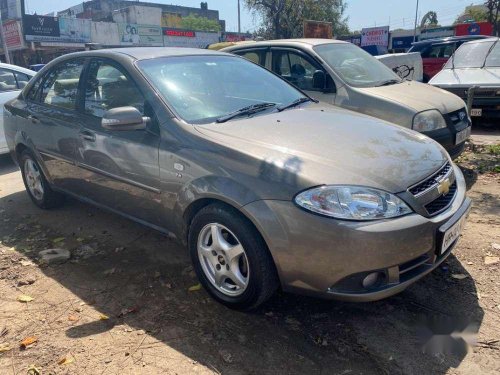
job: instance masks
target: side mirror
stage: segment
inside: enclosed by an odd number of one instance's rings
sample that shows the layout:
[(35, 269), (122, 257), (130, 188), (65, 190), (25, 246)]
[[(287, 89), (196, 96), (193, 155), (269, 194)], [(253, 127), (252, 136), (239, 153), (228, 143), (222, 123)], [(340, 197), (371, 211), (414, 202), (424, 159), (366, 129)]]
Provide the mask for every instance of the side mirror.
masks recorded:
[(141, 113), (135, 107), (129, 106), (119, 107), (111, 109), (105, 112), (103, 117), (101, 121), (101, 126), (108, 130), (120, 131), (131, 130), (141, 130), (145, 129), (148, 121), (150, 121), (149, 117), (143, 117)]
[(312, 84), (314, 89), (320, 90), (326, 93), (335, 93), (336, 89), (335, 84), (332, 78), (323, 71), (321, 70), (316, 70), (313, 75), (313, 80)]

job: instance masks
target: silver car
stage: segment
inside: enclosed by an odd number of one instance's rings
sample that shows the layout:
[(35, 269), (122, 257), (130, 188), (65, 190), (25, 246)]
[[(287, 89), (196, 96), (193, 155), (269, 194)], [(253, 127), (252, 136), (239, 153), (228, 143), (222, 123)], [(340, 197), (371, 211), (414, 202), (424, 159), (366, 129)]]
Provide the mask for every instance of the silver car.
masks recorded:
[(14, 65), (0, 63), (0, 155), (8, 153), (8, 149), (5, 138), (3, 128), (3, 107), (4, 103), (18, 95), (22, 89), (26, 86), (29, 81), (36, 73), (36, 72)]
[(60, 206), (66, 194), (119, 214), (171, 235), (188, 246), (199, 281), (215, 299), (233, 308), (247, 309), (256, 307), (271, 297), (279, 287), (286, 291), (354, 301), (370, 301), (394, 295), (434, 269), (448, 257), (457, 242), (471, 203), (466, 197), (463, 175), (440, 145), (426, 136), (387, 122), (328, 105), (319, 104), (271, 72), (236, 55), (185, 48), (134, 48), (74, 53), (58, 58), (43, 68), (18, 97), (5, 105), (5, 126), (8, 145), (13, 158), (19, 163), (29, 197), (42, 209)]

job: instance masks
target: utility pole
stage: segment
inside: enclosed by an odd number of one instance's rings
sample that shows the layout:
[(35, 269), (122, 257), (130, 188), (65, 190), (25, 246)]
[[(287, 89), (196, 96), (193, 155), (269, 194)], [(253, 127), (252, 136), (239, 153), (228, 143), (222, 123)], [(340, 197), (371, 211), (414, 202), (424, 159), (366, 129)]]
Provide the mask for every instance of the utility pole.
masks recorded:
[(241, 34), (241, 26), (240, 9), (240, 0), (238, 0), (238, 34)]
[(414, 37), (413, 42), (417, 42), (416, 41), (417, 28), (418, 18), (419, 0), (417, 0), (416, 7), (415, 19), (414, 32)]
[(3, 23), (1, 9), (0, 10), (0, 36), (2, 40), (3, 44), (3, 48), (5, 56), (6, 61), (7, 65), (11, 63), (8, 49), (6, 41), (4, 36), (3, 27)]

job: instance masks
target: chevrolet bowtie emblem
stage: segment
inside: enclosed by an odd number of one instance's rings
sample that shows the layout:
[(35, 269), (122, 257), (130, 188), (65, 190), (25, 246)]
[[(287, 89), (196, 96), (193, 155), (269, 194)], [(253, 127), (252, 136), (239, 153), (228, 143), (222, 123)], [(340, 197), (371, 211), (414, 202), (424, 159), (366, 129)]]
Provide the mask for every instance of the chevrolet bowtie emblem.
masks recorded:
[(439, 194), (444, 195), (448, 194), (451, 184), (449, 179), (447, 178), (439, 182), (438, 189)]

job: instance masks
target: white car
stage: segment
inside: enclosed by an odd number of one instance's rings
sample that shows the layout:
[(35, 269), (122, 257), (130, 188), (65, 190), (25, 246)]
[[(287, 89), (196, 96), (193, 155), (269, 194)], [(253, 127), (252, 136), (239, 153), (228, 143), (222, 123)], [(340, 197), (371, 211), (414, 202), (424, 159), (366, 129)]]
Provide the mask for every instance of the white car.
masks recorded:
[(14, 65), (0, 63), (0, 155), (8, 152), (7, 146), (4, 133), (3, 120), (3, 115), (4, 103), (17, 96), (22, 89), (26, 86), (29, 81), (37, 72)]

